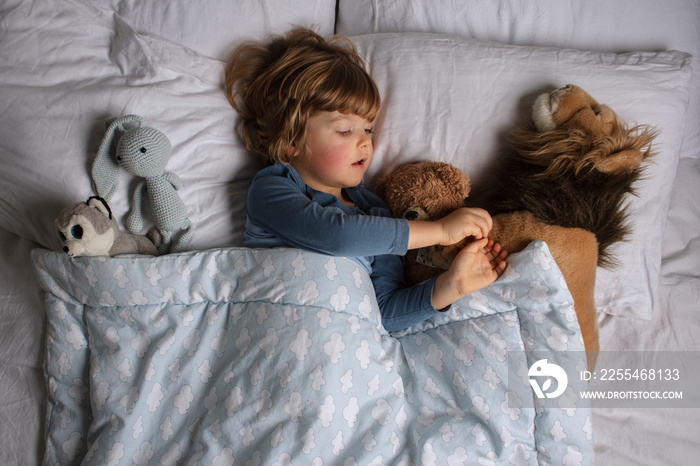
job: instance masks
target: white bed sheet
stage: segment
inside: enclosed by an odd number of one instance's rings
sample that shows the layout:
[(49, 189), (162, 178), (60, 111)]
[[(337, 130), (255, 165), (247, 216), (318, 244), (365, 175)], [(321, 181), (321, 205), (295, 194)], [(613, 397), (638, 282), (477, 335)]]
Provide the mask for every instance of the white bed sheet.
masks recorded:
[[(700, 351), (700, 207), (697, 202), (700, 197), (700, 160), (684, 159), (680, 161), (665, 232), (661, 279), (651, 321), (628, 317), (604, 316), (600, 322), (601, 349), (608, 351)], [(677, 465), (696, 464), (700, 454), (700, 408), (680, 409), (641, 408), (593, 409), (596, 465)]]
[(43, 360), (46, 318), (43, 309), (43, 298), (36, 280), (31, 272), (29, 253), (37, 245), (0, 228), (0, 443), (0, 465), (30, 465), (39, 464), (43, 451), (45, 402), (46, 394), (43, 369)]
[[(43, 371), (44, 325), (43, 300), (29, 265), (29, 253), (37, 244), (0, 228), (0, 443), (0, 465), (39, 465), (43, 452), (45, 393)], [(601, 347), (606, 350), (700, 351), (700, 179), (700, 150), (696, 140), (686, 140), (674, 185), (664, 237), (660, 283), (651, 320), (606, 315), (600, 318)], [(595, 410), (593, 423), (598, 465), (626, 465), (693, 464), (700, 455), (700, 410), (621, 409)], [(700, 49), (700, 32), (697, 15), (690, 14), (674, 32), (663, 19), (658, 19), (658, 24), (637, 22), (646, 35), (649, 48), (659, 49), (672, 47), (697, 53)], [(584, 29), (570, 30), (571, 37), (583, 41), (581, 47), (602, 50), (639, 50), (638, 42), (623, 39), (616, 41), (586, 35)], [(208, 56), (219, 56), (225, 48), (219, 43), (192, 43), (188, 45)], [(673, 8), (667, 3), (654, 1), (645, 3), (646, 18), (653, 11), (675, 17)], [(691, 117), (686, 126), (686, 134), (700, 134), (700, 118), (691, 110)], [(673, 0), (679, 8), (690, 6), (699, 11), (697, 0)], [(534, 43), (557, 46), (543, 32)], [(94, 135), (100, 132), (88, 126), (79, 133), (92, 131), (92, 146), (96, 143)], [(697, 91), (700, 81), (696, 70), (692, 86)], [(691, 99), (691, 109), (700, 107), (700, 99)], [(686, 42), (668, 38), (681, 33)], [(504, 7), (513, 2), (498, 2), (497, 6)], [(83, 121), (97, 121), (94, 117), (83, 117)], [(355, 34), (363, 31), (340, 31)], [(139, 28), (148, 29), (149, 25), (143, 24)], [(83, 2), (69, 1), (74, 5)]]

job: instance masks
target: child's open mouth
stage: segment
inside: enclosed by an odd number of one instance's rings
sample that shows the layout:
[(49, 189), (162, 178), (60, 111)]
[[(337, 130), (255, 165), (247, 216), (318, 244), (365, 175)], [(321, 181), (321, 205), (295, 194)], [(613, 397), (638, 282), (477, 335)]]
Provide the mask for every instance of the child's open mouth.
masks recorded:
[(351, 165), (358, 167), (361, 167), (365, 165), (366, 159), (361, 159), (361, 160), (355, 162)]

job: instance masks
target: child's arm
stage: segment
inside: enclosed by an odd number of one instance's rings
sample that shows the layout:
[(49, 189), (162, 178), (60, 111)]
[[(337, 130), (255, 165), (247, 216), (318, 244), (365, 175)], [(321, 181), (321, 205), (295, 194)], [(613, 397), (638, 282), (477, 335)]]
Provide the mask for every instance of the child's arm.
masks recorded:
[(382, 316), (382, 323), (387, 331), (398, 331), (412, 326), (434, 315), (437, 310), (443, 310), (468, 292), (477, 290), (488, 285), (502, 274), (506, 266), (504, 261), (508, 253), (497, 244), (485, 238), (471, 243), (458, 255), (450, 269), (437, 277), (411, 287), (406, 287), (403, 269), (403, 261), (397, 256), (381, 256), (375, 257), (371, 274)]
[(435, 315), (437, 311), (432, 304), (432, 295), (436, 278), (434, 278), (410, 287), (405, 285), (404, 262), (401, 256), (384, 255), (375, 257), (372, 266), (371, 277), (381, 313), (382, 324), (387, 331), (399, 331), (415, 325), (428, 318)]
[(248, 194), (248, 214), (250, 219), (268, 232), (285, 241), (291, 246), (332, 255), (347, 256), (370, 256), (384, 254), (404, 255), (406, 250), (439, 244), (445, 245), (455, 243), (468, 236), (478, 238), (487, 237), (492, 225), (492, 219), (485, 210), (476, 208), (462, 208), (437, 221), (411, 221), (373, 216), (345, 214), (338, 209), (324, 207), (306, 197), (301, 191), (304, 187), (291, 179), (279, 176), (269, 176), (255, 181)]
[(433, 306), (437, 309), (444, 309), (468, 293), (484, 288), (496, 280), (505, 271), (507, 251), (501, 249), (500, 245), (485, 237), (469, 243), (456, 257), (450, 269), (438, 276), (433, 289), (432, 298)]
[(337, 207), (323, 205), (309, 198), (303, 191), (304, 185), (294, 180), (280, 176), (267, 176), (254, 182), (249, 191), (247, 208), (248, 218), (246, 233), (249, 238), (257, 238), (251, 244), (264, 243), (264, 236), (276, 238), (288, 246), (334, 256), (374, 256), (384, 254), (405, 255), (408, 240), (409, 228), (406, 220), (370, 215), (357, 215), (349, 214)]

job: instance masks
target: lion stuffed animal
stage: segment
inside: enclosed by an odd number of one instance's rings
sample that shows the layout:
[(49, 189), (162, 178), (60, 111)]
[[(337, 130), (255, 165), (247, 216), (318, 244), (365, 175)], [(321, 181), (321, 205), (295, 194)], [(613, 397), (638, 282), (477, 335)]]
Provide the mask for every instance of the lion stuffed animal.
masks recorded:
[(537, 129), (515, 129), (510, 139), (512, 149), (501, 166), (497, 186), (482, 205), (493, 215), (504, 212), (529, 211), (539, 220), (547, 224), (581, 228), (594, 233), (598, 244), (598, 266), (615, 266), (615, 261), (609, 252), (609, 246), (624, 239), (629, 232), (625, 202), (627, 195), (634, 193), (634, 184), (643, 173), (643, 163), (652, 156), (651, 146), (657, 132), (646, 126), (626, 127), (610, 107), (600, 104), (580, 87), (568, 85), (551, 93), (540, 95), (533, 106), (533, 119)]
[[(511, 139), (513, 151), (504, 162), (495, 194), (481, 205), (493, 214), (493, 228), (489, 236), (512, 253), (522, 250), (532, 241), (541, 240), (546, 242), (566, 281), (573, 298), (591, 369), (599, 349), (597, 315), (594, 300), (596, 266), (610, 267), (615, 263), (608, 251), (610, 245), (623, 239), (628, 231), (624, 198), (633, 191), (633, 184), (641, 175), (643, 162), (651, 155), (650, 146), (655, 133), (646, 127), (626, 128), (609, 107), (600, 105), (582, 89), (571, 85), (539, 97), (532, 110), (537, 130), (515, 129)], [(427, 161), (402, 165), (378, 181), (375, 192), (388, 203), (394, 216), (420, 220), (438, 219), (456, 209), (468, 205), (469, 179), (464, 172), (447, 163)], [(406, 282), (413, 284), (436, 275), (448, 267), (463, 243), (448, 247), (438, 247), (408, 252), (406, 259)]]

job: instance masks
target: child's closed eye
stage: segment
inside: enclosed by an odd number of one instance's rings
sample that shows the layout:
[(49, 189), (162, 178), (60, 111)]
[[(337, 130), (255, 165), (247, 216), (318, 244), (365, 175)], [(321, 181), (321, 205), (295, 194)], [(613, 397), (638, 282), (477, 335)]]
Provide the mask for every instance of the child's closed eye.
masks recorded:
[[(349, 136), (353, 131), (352, 129), (349, 129), (345, 130), (339, 130), (336, 132), (342, 136)], [(373, 128), (365, 128), (364, 131), (367, 135), (371, 136), (374, 132)]]

